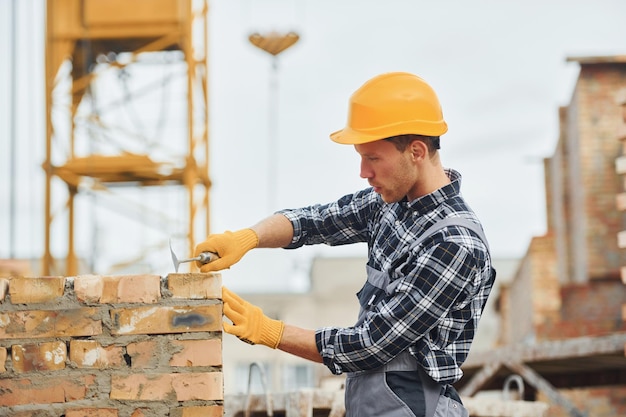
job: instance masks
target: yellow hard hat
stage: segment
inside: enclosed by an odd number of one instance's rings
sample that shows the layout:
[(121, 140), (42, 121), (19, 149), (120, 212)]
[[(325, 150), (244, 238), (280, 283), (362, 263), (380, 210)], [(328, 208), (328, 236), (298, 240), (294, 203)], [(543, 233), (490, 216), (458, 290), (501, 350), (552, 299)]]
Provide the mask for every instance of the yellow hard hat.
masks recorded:
[(447, 125), (444, 119), (439, 101), (435, 92), (421, 77), (405, 72), (392, 72), (379, 75), (369, 80), (353, 93), (350, 99), (347, 125), (344, 129), (334, 132), (330, 136), (333, 141), (344, 144), (361, 144), (403, 134), (412, 134), (428, 136), (439, 136), (447, 132)]

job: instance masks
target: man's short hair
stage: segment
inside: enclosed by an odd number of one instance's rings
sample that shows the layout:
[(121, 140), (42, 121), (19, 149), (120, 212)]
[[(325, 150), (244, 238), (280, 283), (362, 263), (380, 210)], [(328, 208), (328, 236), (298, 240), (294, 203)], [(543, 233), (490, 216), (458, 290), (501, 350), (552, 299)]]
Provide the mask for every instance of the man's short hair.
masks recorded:
[(394, 145), (400, 152), (404, 152), (409, 144), (415, 140), (418, 140), (426, 144), (430, 155), (434, 153), (440, 148), (440, 136), (428, 136), (412, 134), (405, 134), (391, 137), (384, 139), (394, 144)]

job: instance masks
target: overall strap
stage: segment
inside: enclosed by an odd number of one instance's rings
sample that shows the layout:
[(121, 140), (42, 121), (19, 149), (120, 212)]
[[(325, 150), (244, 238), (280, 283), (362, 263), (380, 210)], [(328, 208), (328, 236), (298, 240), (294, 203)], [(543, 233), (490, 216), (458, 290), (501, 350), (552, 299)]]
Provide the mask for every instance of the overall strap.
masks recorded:
[[(411, 249), (419, 245), (436, 232), (448, 226), (459, 226), (467, 228), (476, 233), (489, 251), (489, 246), (485, 235), (480, 224), (463, 217), (447, 217), (436, 222), (427, 229), (411, 243)], [(396, 280), (387, 286), (386, 289), (387, 293), (392, 292), (399, 283), (400, 281)]]
[(449, 226), (460, 226), (471, 230), (476, 233), (489, 251), (489, 246), (483, 230), (480, 224), (463, 217), (447, 217), (436, 222), (420, 235), (411, 245), (412, 247), (417, 246), (437, 231)]

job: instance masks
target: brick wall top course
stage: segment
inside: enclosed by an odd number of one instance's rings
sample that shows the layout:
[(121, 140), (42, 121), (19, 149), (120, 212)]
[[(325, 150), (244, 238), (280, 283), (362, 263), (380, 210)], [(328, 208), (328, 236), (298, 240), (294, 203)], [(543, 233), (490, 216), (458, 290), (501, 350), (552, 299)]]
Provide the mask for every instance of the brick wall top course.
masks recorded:
[(86, 305), (109, 304), (142, 303), (150, 304), (173, 299), (200, 300), (215, 299), (221, 298), (221, 276), (217, 274), (185, 273), (170, 274), (164, 278), (158, 275), (145, 274), (133, 275), (83, 275), (72, 277), (55, 276), (0, 278), (0, 305), (4, 306), (8, 303), (17, 306), (21, 304), (55, 304), (59, 305), (76, 303)]

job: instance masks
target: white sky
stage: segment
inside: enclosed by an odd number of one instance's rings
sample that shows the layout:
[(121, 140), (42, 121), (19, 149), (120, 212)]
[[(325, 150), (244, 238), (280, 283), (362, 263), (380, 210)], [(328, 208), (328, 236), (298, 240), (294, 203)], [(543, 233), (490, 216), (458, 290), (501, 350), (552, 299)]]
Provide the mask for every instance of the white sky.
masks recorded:
[[(327, 202), (368, 185), (359, 176), (358, 157), (352, 148), (331, 142), (327, 134), (344, 126), (349, 95), (371, 76), (388, 71), (410, 71), (423, 77), (437, 90), (450, 131), (441, 138), (443, 165), (459, 170), (463, 176), (463, 194), (483, 221), (495, 257), (522, 257), (532, 236), (545, 232), (545, 218), (542, 158), (552, 155), (558, 133), (558, 106), (568, 105), (578, 70), (577, 64), (565, 62), (567, 56), (626, 54), (626, 2), (618, 0), (433, 1), (401, 0), (342, 0), (292, 1), (213, 0), (210, 4), (210, 116), (212, 180), (212, 227), (214, 231), (247, 227), (277, 208)], [(45, 147), (43, 71), (43, 0), (19, 0), (17, 12), (17, 75), (12, 80), (11, 29), (12, 0), (0, 0), (0, 119), (0, 257), (40, 257), (43, 252), (43, 151)], [(306, 272), (311, 255), (365, 255), (364, 245), (353, 248), (315, 248), (294, 252), (259, 250), (223, 274), (230, 287), (268, 290), (300, 287), (286, 278), (296, 272)], [(271, 58), (246, 40), (251, 31), (265, 33), (273, 30), (298, 32), (302, 39), (279, 57), (276, 147), (269, 140)], [(15, 119), (17, 169), (13, 177), (10, 170), (10, 117)], [(275, 164), (276, 182), (271, 186), (267, 178), (269, 164)], [(10, 182), (18, 183), (17, 201), (10, 201)], [(10, 221), (16, 226), (16, 241), (11, 243), (8, 232)], [(11, 102), (10, 85), (15, 82), (17, 94), (15, 105)], [(163, 274), (168, 271), (169, 253), (163, 253)], [(132, 245), (154, 246), (154, 241), (139, 241)], [(116, 246), (130, 245), (126, 235)], [(10, 205), (17, 207), (15, 217), (11, 218)], [(99, 227), (115, 230), (105, 222)], [(275, 192), (274, 203), (267, 197)]]

